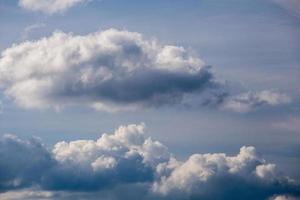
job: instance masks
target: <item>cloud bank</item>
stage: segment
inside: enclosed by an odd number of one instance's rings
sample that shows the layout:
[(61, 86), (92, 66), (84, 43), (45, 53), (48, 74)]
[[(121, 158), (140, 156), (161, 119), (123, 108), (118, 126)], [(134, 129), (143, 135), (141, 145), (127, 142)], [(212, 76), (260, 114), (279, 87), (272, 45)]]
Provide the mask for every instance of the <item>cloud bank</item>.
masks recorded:
[(0, 60), (0, 84), (6, 95), (11, 97), (19, 105), (26, 108), (43, 108), (52, 107), (59, 108), (69, 105), (88, 105), (100, 110), (115, 111), (157, 106), (182, 103), (189, 94), (198, 95), (202, 91), (218, 87), (213, 74), (200, 58), (193, 56), (182, 47), (161, 45), (155, 40), (145, 40), (140, 33), (110, 29), (101, 32), (97, 32), (82, 36), (60, 32), (56, 32), (51, 36), (35, 41), (29, 41), (15, 45), (3, 51)]
[(68, 142), (58, 142), (50, 152), (37, 139), (23, 140), (11, 135), (5, 136), (0, 140), (0, 192), (9, 199), (23, 194), (24, 198), (59, 199), (77, 198), (82, 195), (86, 199), (93, 199), (103, 197), (103, 199), (124, 199), (124, 189), (131, 199), (250, 199), (266, 199), (281, 195), (288, 195), (295, 196), (300, 194), (299, 183), (279, 173), (274, 164), (268, 163), (257, 153), (254, 147), (242, 147), (237, 155), (229, 156), (223, 153), (211, 154), (193, 154), (185, 161), (178, 161), (163, 144), (148, 137), (144, 133), (145, 124), (133, 124), (126, 126), (121, 126), (112, 134), (103, 134), (98, 140), (79, 140)]
[(81, 3), (87, 2), (90, 0), (19, 0), (19, 6), (20, 6), (25, 9), (33, 11), (39, 11), (48, 14), (61, 13), (74, 6)]

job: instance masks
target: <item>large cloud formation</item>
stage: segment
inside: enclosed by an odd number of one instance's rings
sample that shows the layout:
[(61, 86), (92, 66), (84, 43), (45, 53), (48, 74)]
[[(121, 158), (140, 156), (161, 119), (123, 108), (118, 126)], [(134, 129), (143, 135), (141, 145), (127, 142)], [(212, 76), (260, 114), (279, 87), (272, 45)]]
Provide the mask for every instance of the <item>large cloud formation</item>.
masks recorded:
[(82, 104), (92, 106), (97, 109), (109, 111), (116, 111), (122, 109), (135, 109), (139, 107), (156, 106), (167, 104), (182, 103), (187, 95), (198, 94), (207, 88), (216, 89), (218, 84), (210, 71), (199, 58), (193, 56), (182, 47), (161, 45), (155, 40), (145, 40), (140, 33), (111, 29), (82, 36), (60, 32), (56, 32), (51, 36), (35, 41), (29, 41), (15, 45), (3, 51), (0, 60), (0, 86), (4, 89), (5, 94), (13, 98), (17, 104), (27, 108), (62, 107), (68, 105)]
[(60, 13), (80, 3), (88, 2), (90, 0), (19, 0), (19, 5), (23, 8), (29, 10), (36, 11), (40, 11), (44, 13), (49, 14)]
[(223, 153), (213, 154), (193, 154), (185, 161), (180, 161), (175, 158), (162, 143), (146, 137), (144, 133), (145, 124), (121, 126), (112, 134), (103, 134), (98, 140), (80, 140), (68, 142), (58, 142), (50, 153), (37, 139), (26, 141), (10, 135), (3, 137), (0, 141), (0, 189), (2, 198), (15, 199), (23, 195), (23, 199), (102, 199), (216, 199), (265, 199), (279, 197), (286, 195), (295, 196), (300, 195), (299, 183), (294, 180), (279, 173), (274, 164), (267, 163), (256, 151), (254, 147), (242, 147), (237, 155), (229, 156)]

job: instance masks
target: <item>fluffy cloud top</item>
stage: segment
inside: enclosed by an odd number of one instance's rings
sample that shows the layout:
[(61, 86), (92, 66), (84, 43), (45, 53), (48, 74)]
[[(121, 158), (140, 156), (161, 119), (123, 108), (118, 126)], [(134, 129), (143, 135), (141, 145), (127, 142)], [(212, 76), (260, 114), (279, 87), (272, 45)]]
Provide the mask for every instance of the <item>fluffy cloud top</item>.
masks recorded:
[(23, 8), (29, 10), (36, 11), (40, 11), (47, 14), (51, 14), (55, 13), (62, 12), (80, 3), (87, 2), (90, 0), (19, 0), (19, 5)]
[(243, 112), (248, 112), (258, 107), (265, 105), (274, 106), (282, 104), (289, 103), (291, 100), (291, 98), (285, 94), (283, 94), (270, 90), (262, 90), (264, 91), (256, 92), (248, 92), (240, 94), (239, 95), (230, 97), (225, 100), (222, 105), (221, 108), (225, 110), (229, 110), (231, 111), (245, 113)]
[(80, 104), (91, 106), (98, 109), (112, 111), (123, 109), (133, 109), (143, 106), (155, 106), (182, 102), (188, 94), (197, 94), (203, 90), (216, 86), (213, 75), (204, 65), (203, 61), (191, 55), (183, 47), (161, 45), (155, 40), (146, 40), (138, 33), (110, 29), (105, 31), (93, 33), (85, 36), (77, 36), (56, 31), (52, 36), (35, 41), (28, 41), (20, 44), (16, 44), (2, 52), (0, 60), (0, 83), (6, 94), (14, 99), (16, 103), (24, 107), (31, 108), (58, 107)]
[[(68, 142), (58, 142), (50, 153), (38, 140), (25, 141), (13, 136), (6, 136), (0, 140), (0, 190), (9, 200), (9, 194), (13, 197), (20, 196), (48, 199), (78, 199), (78, 195), (85, 199), (94, 199), (101, 196), (105, 199), (124, 199), (124, 189), (128, 195), (133, 195), (129, 199), (250, 199), (269, 199), (279, 194), (300, 195), (299, 183), (277, 172), (275, 165), (268, 163), (256, 153), (255, 147), (242, 147), (237, 155), (229, 156), (223, 153), (213, 154), (193, 154), (185, 161), (179, 161), (169, 152), (166, 146), (144, 135), (144, 124), (137, 125), (133, 124), (126, 126), (121, 126), (112, 134), (103, 134), (98, 140), (80, 140)], [(19, 193), (11, 191), (13, 189), (21, 189)]]

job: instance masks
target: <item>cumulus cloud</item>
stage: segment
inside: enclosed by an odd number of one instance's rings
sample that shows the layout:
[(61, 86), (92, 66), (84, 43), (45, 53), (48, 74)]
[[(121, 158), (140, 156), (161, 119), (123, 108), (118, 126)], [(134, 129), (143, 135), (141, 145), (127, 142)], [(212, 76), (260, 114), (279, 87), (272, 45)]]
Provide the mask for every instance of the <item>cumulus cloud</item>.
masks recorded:
[(291, 102), (291, 98), (285, 94), (280, 93), (270, 90), (262, 90), (264, 91), (255, 92), (251, 92), (251, 91), (227, 98), (225, 100), (221, 105), (221, 109), (226, 110), (243, 113), (248, 112), (258, 107), (267, 105), (268, 106), (274, 106)]
[(93, 199), (97, 198), (110, 199), (124, 199), (124, 190), (130, 199), (243, 199), (266, 199), (273, 198), (281, 194), (295, 196), (300, 195), (299, 183), (277, 171), (276, 165), (266, 162), (256, 151), (254, 147), (242, 147), (237, 155), (229, 156), (223, 153), (211, 154), (193, 154), (185, 161), (178, 160), (170, 153), (165, 145), (148, 137), (144, 133), (145, 124), (134, 124), (126, 126), (121, 126), (112, 134), (103, 134), (98, 140), (79, 140), (67, 142), (58, 142), (50, 152), (37, 140), (24, 141), (14, 136), (6, 136), (1, 139), (0, 152), (0, 191), (9, 199), (15, 199), (10, 197), (20, 197), (20, 196), (44, 199)]
[(19, 0), (19, 6), (20, 6), (25, 9), (33, 11), (40, 11), (44, 13), (49, 14), (60, 13), (76, 5), (82, 3), (90, 1), (88, 0)]
[(204, 90), (211, 88), (218, 89), (218, 84), (212, 73), (202, 60), (197, 57), (193, 56), (182, 47), (162, 45), (155, 40), (145, 40), (140, 33), (110, 29), (101, 32), (97, 32), (82, 36), (74, 35), (70, 33), (56, 32), (51, 36), (35, 41), (29, 41), (15, 45), (3, 51), (0, 60), (0, 84), (7, 95), (13, 98), (18, 105), (28, 108), (42, 108), (51, 107), (60, 108), (67, 105), (88, 105), (100, 110), (113, 111), (133, 109), (144, 107), (181, 103), (190, 95), (197, 95)]

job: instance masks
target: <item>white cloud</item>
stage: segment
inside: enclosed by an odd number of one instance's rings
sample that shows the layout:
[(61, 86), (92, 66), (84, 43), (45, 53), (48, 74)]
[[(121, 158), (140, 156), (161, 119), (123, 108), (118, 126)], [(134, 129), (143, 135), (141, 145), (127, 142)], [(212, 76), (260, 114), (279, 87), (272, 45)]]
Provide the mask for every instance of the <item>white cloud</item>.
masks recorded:
[(2, 52), (0, 60), (0, 84), (4, 89), (6, 95), (12, 97), (17, 104), (26, 108), (59, 108), (70, 105), (85, 105), (107, 111), (131, 110), (143, 107), (180, 103), (189, 94), (198, 95), (201, 91), (217, 85), (212, 73), (205, 67), (202, 60), (189, 54), (184, 48), (175, 46), (165, 46), (160, 44), (155, 40), (145, 40), (140, 33), (111, 29), (82, 36), (59, 32), (55, 32), (52, 36), (35, 41), (29, 41), (14, 45)]
[(3, 105), (1, 99), (0, 101), (0, 114), (2, 114), (3, 110)]
[(36, 11), (40, 11), (47, 14), (52, 14), (62, 12), (76, 5), (82, 3), (90, 1), (88, 0), (19, 0), (19, 5), (23, 8), (29, 10)]
[(120, 158), (129, 158), (137, 155), (143, 158), (143, 162), (151, 166), (155, 166), (159, 163), (168, 160), (170, 155), (169, 154), (166, 147), (157, 141), (154, 141), (150, 138), (145, 138), (144, 133), (144, 129), (145, 125), (143, 124), (137, 125), (134, 124), (126, 126), (120, 126), (112, 135), (104, 134), (96, 141), (90, 140), (84, 140), (72, 141), (68, 143), (64, 142), (60, 142), (56, 144), (53, 150), (53, 154), (58, 161), (65, 163), (72, 163), (76, 165), (89, 168), (91, 167), (95, 170), (110, 169), (116, 167)]
[(91, 164), (94, 171), (102, 170), (114, 168), (116, 165), (116, 161), (114, 157), (101, 156), (99, 157)]
[(40, 200), (49, 199), (55, 197), (55, 196), (52, 192), (48, 191), (32, 190), (19, 190), (15, 191), (10, 191), (2, 193), (1, 192), (0, 199), (1, 200), (21, 200), (19, 199), (26, 200), (33, 200), (35, 199)]
[[(49, 195), (49, 199), (90, 199), (94, 199), (98, 192), (103, 192), (114, 199), (124, 199), (124, 189), (128, 195), (134, 194), (134, 199), (196, 199), (265, 199), (272, 198), (279, 194), (288, 194), (294, 196), (300, 193), (298, 182), (277, 172), (275, 165), (267, 162), (257, 153), (254, 147), (242, 147), (237, 155), (229, 156), (224, 153), (206, 154), (193, 154), (185, 161), (178, 161), (163, 144), (148, 137), (144, 133), (145, 124), (133, 124), (126, 126), (121, 126), (112, 134), (103, 134), (98, 140), (79, 140), (68, 142), (58, 142), (50, 153), (47, 149), (36, 140), (26, 141), (10, 135), (0, 139), (0, 159), (7, 162), (0, 162), (0, 190), (7, 198), (28, 197), (43, 199)], [(20, 191), (12, 192), (16, 189), (25, 189)], [(32, 186), (39, 189), (31, 190)]]
[(225, 100), (221, 106), (221, 109), (226, 110), (243, 113), (248, 112), (258, 107), (267, 105), (268, 106), (274, 106), (291, 102), (291, 98), (285, 94), (283, 94), (270, 90), (262, 90), (264, 91), (254, 92), (249, 92), (230, 97), (226, 99)]
[[(190, 194), (194, 193), (201, 190), (201, 185), (204, 185), (211, 178), (228, 174), (244, 175), (249, 176), (255, 168), (258, 163), (264, 163), (265, 161), (257, 155), (254, 147), (242, 147), (239, 154), (236, 156), (230, 157), (223, 154), (197, 154), (191, 155), (187, 161), (176, 165), (174, 165), (174, 160), (170, 162), (173, 167), (169, 176), (162, 176), (161, 180), (155, 183), (153, 189), (154, 191), (165, 195), (174, 192), (178, 192)], [(170, 166), (166, 165), (164, 166), (168, 168)], [(159, 171), (162, 171), (161, 166)]]
[(276, 170), (276, 165), (274, 164), (264, 164), (256, 166), (256, 170), (255, 172), (258, 177), (263, 178), (270, 180), (272, 180), (277, 177)]
[(300, 198), (297, 198), (292, 196), (284, 195), (280, 195), (276, 196), (272, 198), (269, 199), (271, 200), (299, 200)]

